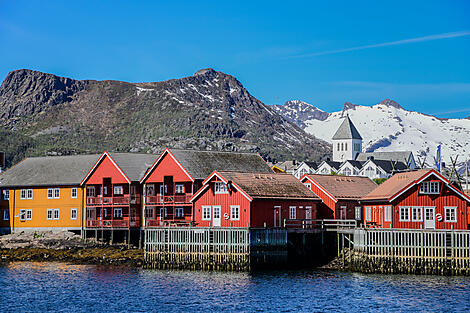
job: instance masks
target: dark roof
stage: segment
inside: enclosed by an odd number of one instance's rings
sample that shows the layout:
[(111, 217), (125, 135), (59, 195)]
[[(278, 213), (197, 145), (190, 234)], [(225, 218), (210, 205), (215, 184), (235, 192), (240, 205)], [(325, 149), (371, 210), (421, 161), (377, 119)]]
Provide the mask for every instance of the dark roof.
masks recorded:
[(326, 163), (331, 167), (337, 170), (339, 169), (342, 163), (343, 162), (339, 162), (326, 160), (325, 163)]
[(403, 163), (408, 162), (412, 156), (412, 152), (410, 151), (393, 151), (391, 152), (366, 152), (360, 153), (356, 156), (356, 160), (359, 161), (366, 161), (370, 158), (372, 157), (376, 160), (389, 160), (403, 162)]
[(219, 172), (220, 175), (226, 179), (235, 183), (245, 192), (253, 198), (271, 198), (320, 199), (296, 178), (290, 174), (276, 173), (253, 173), (231, 172)]
[(325, 175), (313, 174), (309, 174), (308, 177), (323, 187), (326, 191), (332, 195), (337, 199), (359, 199), (363, 197), (369, 193), (377, 187), (376, 183), (367, 177), (353, 176)]
[(316, 170), (318, 168), (318, 164), (316, 162), (310, 161), (305, 161), (304, 163), (308, 165), (311, 169)]
[(337, 139), (361, 139), (362, 141), (362, 138), (358, 131), (354, 125), (348, 115), (346, 117), (334, 135), (332, 139), (336, 140)]
[(358, 169), (362, 169), (362, 167), (365, 162), (353, 160), (348, 160), (343, 163), (347, 163), (346, 162), (350, 163), (350, 164)]
[(34, 157), (25, 159), (12, 167), (0, 175), (0, 187), (17, 187), (50, 186), (62, 186), (79, 185), (81, 181), (99, 158), (100, 155), (93, 155), (54, 156), (42, 157)]
[(123, 153), (115, 153), (111, 152), (109, 154), (112, 158), (122, 170), (131, 181), (139, 181), (156, 160), (158, 157), (158, 155), (152, 154)]
[(254, 172), (267, 173), (273, 173), (273, 171), (260, 155), (255, 153), (226, 152), (206, 151), (184, 150), (170, 149), (171, 152), (194, 179), (206, 179), (214, 170), (221, 171)]
[(372, 162), (383, 169), (387, 173), (391, 173), (408, 170), (408, 168), (406, 164), (402, 162), (397, 162), (382, 160), (371, 160), (371, 162)]

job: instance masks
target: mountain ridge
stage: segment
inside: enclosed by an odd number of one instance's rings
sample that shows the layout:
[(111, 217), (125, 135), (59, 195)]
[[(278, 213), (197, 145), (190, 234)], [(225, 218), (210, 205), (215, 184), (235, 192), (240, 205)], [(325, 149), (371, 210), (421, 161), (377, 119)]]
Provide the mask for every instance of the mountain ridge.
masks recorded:
[(108, 80), (78, 80), (25, 69), (10, 72), (0, 87), (0, 137), (7, 139), (0, 142), (0, 151), (7, 150), (7, 161), (9, 165), (26, 156), (60, 154), (94, 153), (102, 150), (157, 153), (165, 147), (204, 150), (239, 151), (258, 152), (268, 160), (293, 159), (320, 159), (332, 151), (329, 144), (308, 134), (250, 94), (235, 77), (209, 68), (197, 71), (194, 75), (165, 81), (136, 83)]

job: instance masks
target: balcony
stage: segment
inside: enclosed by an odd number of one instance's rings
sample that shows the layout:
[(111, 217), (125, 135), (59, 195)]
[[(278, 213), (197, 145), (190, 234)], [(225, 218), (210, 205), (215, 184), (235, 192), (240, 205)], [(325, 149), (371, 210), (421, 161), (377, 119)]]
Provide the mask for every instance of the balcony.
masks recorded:
[(145, 201), (146, 199), (146, 204), (190, 204), (190, 200), (192, 196), (191, 194), (174, 194), (172, 195), (162, 195), (150, 196), (146, 196)]
[(89, 228), (121, 228), (140, 227), (140, 218), (138, 217), (132, 217), (129, 221), (129, 219), (107, 220), (86, 220), (86, 227)]
[(95, 197), (87, 197), (86, 199), (86, 203), (88, 206), (117, 205), (121, 205), (140, 204), (140, 195), (124, 195), (126, 196), (104, 197), (99, 196)]

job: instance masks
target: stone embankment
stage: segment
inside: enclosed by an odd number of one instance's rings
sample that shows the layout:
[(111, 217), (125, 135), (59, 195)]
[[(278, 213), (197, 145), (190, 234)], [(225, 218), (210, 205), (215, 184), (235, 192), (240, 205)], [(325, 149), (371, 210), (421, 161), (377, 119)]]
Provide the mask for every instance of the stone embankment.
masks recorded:
[(0, 236), (0, 262), (19, 261), (57, 261), (86, 264), (130, 265), (138, 267), (143, 266), (144, 255), (143, 250), (132, 248), (128, 248), (127, 245), (107, 245), (102, 243), (89, 240), (85, 241), (78, 235), (71, 232), (64, 231), (62, 232), (23, 232)]

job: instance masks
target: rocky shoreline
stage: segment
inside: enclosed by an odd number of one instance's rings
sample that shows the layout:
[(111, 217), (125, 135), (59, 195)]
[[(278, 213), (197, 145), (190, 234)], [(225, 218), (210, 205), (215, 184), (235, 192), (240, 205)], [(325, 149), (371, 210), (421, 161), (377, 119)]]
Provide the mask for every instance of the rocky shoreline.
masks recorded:
[(21, 232), (0, 237), (0, 263), (19, 261), (45, 261), (49, 262), (54, 261), (82, 264), (115, 265), (122, 265), (136, 267), (143, 267), (144, 261), (144, 253), (142, 249), (130, 248), (126, 245), (109, 245), (89, 240), (85, 241), (79, 236), (70, 232)]

